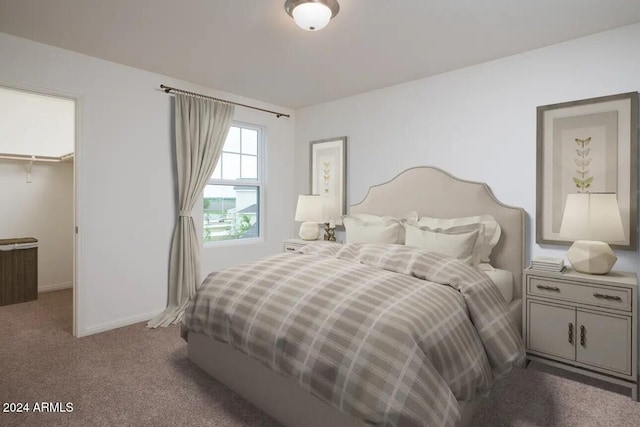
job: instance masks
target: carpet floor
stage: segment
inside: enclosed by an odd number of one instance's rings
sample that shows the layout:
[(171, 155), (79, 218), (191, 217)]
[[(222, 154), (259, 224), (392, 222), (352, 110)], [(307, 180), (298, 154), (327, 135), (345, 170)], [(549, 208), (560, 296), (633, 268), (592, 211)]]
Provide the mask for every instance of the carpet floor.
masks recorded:
[[(142, 323), (78, 339), (71, 336), (71, 290), (40, 294), (38, 301), (0, 307), (0, 403), (30, 403), (30, 413), (0, 413), (0, 426), (221, 426), (278, 426), (276, 422), (224, 386), (209, 377), (187, 359), (185, 342), (180, 338), (178, 327), (150, 330)], [(476, 427), (519, 426), (640, 426), (640, 404), (631, 400), (626, 389), (538, 364), (532, 363), (527, 370), (519, 369), (495, 387), (489, 398), (482, 403), (474, 421)], [(33, 412), (34, 403), (73, 403), (73, 412)]]

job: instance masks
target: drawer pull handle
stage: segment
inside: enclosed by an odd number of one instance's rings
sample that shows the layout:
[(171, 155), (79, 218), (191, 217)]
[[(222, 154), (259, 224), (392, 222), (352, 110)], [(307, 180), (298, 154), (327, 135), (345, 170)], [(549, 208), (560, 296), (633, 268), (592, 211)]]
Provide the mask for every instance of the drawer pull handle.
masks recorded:
[(554, 291), (560, 292), (560, 288), (551, 286), (543, 285), (536, 285), (536, 286), (538, 289)]
[(573, 325), (574, 324), (570, 323), (568, 325), (568, 342), (572, 344), (573, 344)]
[(286, 250), (289, 251), (295, 251), (296, 249), (292, 247), (286, 247)]
[(607, 295), (607, 294), (594, 293), (593, 296), (597, 298), (601, 298), (603, 299), (610, 300), (621, 301), (622, 300), (620, 296)]
[(580, 344), (583, 346), (585, 346), (586, 333), (586, 329), (583, 324), (580, 327)]

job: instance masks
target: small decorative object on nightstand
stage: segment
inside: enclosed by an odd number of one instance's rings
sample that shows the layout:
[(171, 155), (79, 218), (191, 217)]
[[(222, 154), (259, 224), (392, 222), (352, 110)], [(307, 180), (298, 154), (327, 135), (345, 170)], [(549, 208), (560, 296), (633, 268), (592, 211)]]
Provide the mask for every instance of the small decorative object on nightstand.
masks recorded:
[(567, 256), (574, 269), (579, 272), (591, 274), (607, 274), (616, 262), (617, 258), (607, 242), (624, 241), (625, 236), (616, 195), (615, 193), (580, 193), (567, 195), (566, 203), (560, 230), (560, 236), (575, 241), (568, 251)]
[(327, 241), (335, 242), (336, 241), (335, 234), (335, 221), (333, 220), (329, 220), (329, 222), (325, 222), (324, 225), (325, 232), (324, 236), (324, 240)]
[(638, 341), (637, 277), (635, 273), (612, 272), (607, 275), (594, 276), (567, 269), (564, 273), (536, 271), (526, 268), (523, 281), (523, 334), (527, 355), (527, 361), (532, 360), (580, 373), (627, 387), (632, 390), (632, 398), (638, 401), (638, 359), (637, 355)]
[(564, 263), (564, 259), (560, 258), (548, 257), (535, 257), (531, 262), (530, 269), (536, 271), (542, 271), (555, 272), (560, 273), (566, 268)]

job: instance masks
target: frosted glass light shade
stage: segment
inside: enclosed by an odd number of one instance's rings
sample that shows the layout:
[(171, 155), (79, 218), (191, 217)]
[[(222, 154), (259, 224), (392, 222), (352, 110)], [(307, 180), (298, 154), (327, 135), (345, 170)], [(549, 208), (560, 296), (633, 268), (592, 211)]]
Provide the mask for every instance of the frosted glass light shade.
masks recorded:
[(284, 6), (285, 10), (294, 20), (299, 27), (307, 31), (318, 31), (325, 27), (333, 17), (337, 15), (340, 9), (338, 0), (286, 0)]
[(611, 242), (624, 241), (625, 237), (616, 194), (612, 193), (581, 193), (577, 194), (568, 194), (559, 235), (563, 238), (570, 240), (585, 240)]
[(299, 27), (308, 31), (317, 31), (325, 27), (330, 21), (332, 14), (331, 10), (326, 5), (319, 3), (303, 3), (296, 7), (292, 12), (294, 20)]

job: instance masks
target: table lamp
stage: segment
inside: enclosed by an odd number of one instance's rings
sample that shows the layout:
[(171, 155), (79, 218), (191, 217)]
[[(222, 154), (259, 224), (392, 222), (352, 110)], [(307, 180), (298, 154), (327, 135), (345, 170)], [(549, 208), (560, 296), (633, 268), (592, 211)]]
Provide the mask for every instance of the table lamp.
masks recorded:
[(616, 195), (615, 193), (580, 193), (576, 194), (568, 194), (560, 230), (560, 237), (564, 239), (575, 240), (567, 253), (567, 257), (576, 271), (589, 274), (608, 274), (617, 260), (617, 258), (607, 242), (624, 241), (625, 236)]
[(299, 237), (304, 240), (317, 240), (319, 236), (320, 230), (318, 223), (323, 222), (323, 206), (321, 197), (318, 195), (299, 195), (297, 205), (295, 217), (295, 221), (299, 222), (303, 222), (300, 227), (299, 233)]

